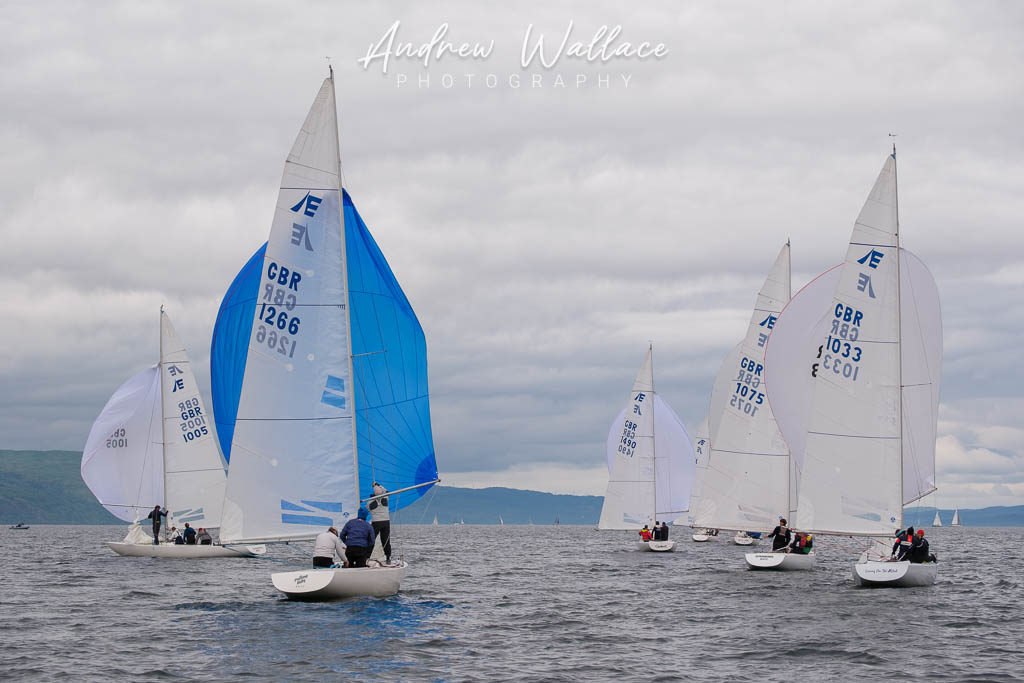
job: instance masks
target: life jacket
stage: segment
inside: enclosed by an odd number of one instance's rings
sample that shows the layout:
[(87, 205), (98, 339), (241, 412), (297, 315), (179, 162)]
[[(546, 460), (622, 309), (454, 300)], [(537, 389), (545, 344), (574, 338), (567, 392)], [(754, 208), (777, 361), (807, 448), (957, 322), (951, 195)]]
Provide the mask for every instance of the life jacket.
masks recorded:
[(652, 539), (652, 535), (650, 531), (646, 528), (641, 530), (640, 534), (643, 541), (649, 541)]

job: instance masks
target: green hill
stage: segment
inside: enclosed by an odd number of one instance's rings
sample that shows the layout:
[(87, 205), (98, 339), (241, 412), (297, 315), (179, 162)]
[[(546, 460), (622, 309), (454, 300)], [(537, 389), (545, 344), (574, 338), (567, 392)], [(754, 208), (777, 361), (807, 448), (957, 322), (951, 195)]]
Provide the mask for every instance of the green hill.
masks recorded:
[[(69, 451), (24, 451), (0, 450), (0, 524), (23, 522), (30, 524), (121, 524), (119, 520), (98, 504), (80, 477), (81, 453)], [(463, 521), (467, 524), (498, 524), (500, 518), (507, 524), (524, 524), (551, 525), (557, 519), (562, 524), (595, 525), (598, 521), (603, 500), (600, 496), (559, 495), (541, 492), (497, 487), (478, 489), (436, 486), (413, 504), (395, 515), (395, 521), (404, 524), (430, 524), (436, 516), (440, 525)], [(1024, 526), (1024, 505), (959, 511), (965, 526)], [(929, 526), (934, 515), (934, 508), (908, 506), (905, 513), (905, 524)], [(948, 525), (953, 510), (939, 510), (943, 523)]]

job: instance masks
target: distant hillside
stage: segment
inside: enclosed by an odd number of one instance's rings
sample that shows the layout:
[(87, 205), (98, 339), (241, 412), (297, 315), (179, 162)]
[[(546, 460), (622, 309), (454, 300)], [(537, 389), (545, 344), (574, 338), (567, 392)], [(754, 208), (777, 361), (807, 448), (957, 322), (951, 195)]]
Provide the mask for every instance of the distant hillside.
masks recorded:
[[(30, 524), (117, 524), (122, 523), (98, 504), (81, 479), (79, 470), (82, 453), (69, 451), (22, 451), (0, 450), (0, 524), (23, 522)], [(404, 524), (430, 524), (436, 516), (440, 525), (463, 521), (467, 524), (498, 524), (500, 519), (507, 524), (551, 525), (557, 518), (561, 524), (596, 525), (603, 500), (600, 496), (562, 495), (498, 487), (479, 489), (436, 486), (416, 502), (396, 515), (396, 522)], [(964, 526), (1024, 526), (1024, 505), (1011, 507), (993, 507), (976, 510), (959, 510)], [(930, 526), (936, 508), (909, 506), (905, 512), (905, 525)], [(952, 517), (952, 510), (940, 510), (940, 518), (947, 527)]]
[(121, 524), (119, 520), (98, 504), (82, 480), (80, 474), (81, 453), (66, 451), (22, 451), (0, 450), (0, 524), (23, 523), (81, 524)]

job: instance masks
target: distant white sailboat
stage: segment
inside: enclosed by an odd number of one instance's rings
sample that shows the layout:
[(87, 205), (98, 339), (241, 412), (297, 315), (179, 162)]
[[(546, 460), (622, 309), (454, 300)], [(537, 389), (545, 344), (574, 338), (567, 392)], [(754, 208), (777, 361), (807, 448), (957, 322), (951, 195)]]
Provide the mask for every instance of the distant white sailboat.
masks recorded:
[(138, 519), (159, 503), (168, 513), (162, 528), (178, 527), (180, 532), (186, 522), (196, 528), (220, 527), (225, 483), (223, 464), (214, 440), (207, 413), (192, 372), (186, 350), (162, 307), (160, 313), (160, 363), (135, 375), (118, 388), (92, 426), (81, 462), (81, 477), (102, 505), (121, 520), (135, 521), (123, 542), (107, 542), (106, 546), (121, 556), (197, 558), (254, 556), (265, 551), (264, 546), (155, 544)]
[(504, 525), (504, 523), (503, 519), (499, 514), (499, 525)]
[(936, 510), (932, 525), (934, 527), (941, 527), (943, 526), (941, 521), (940, 518), (938, 510)]
[[(795, 527), (813, 533), (871, 537), (877, 540), (854, 567), (854, 580), (861, 585), (917, 586), (933, 584), (938, 566), (932, 563), (887, 562), (893, 532), (903, 526), (903, 506), (934, 491), (934, 458), (941, 356), (941, 316), (936, 285), (926, 266), (899, 246), (895, 152), (888, 157), (854, 226), (844, 264), (804, 288), (779, 318), (769, 344), (766, 368), (777, 420), (798, 465), (802, 465)], [(809, 308), (796, 305), (800, 300), (820, 302)], [(790, 308), (805, 314), (791, 316)]]
[(432, 524), (434, 526), (438, 526), (438, 519), (436, 515), (435, 514)]
[(950, 526), (962, 526), (959, 515), (959, 511), (958, 508), (955, 508), (953, 517)]
[[(635, 381), (626, 407), (612, 424), (607, 441), (606, 449), (609, 466), (609, 478), (598, 529), (636, 530), (662, 522), (670, 522), (686, 512), (695, 465), (690, 439), (678, 417), (654, 390), (653, 373), (653, 350), (650, 346)], [(637, 545), (638, 549), (659, 552), (672, 552), (677, 544), (673, 540), (641, 541)]]

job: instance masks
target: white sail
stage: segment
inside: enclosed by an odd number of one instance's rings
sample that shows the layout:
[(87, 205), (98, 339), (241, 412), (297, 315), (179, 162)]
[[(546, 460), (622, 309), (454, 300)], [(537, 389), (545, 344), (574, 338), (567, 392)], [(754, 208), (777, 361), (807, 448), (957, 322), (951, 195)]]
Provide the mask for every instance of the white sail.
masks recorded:
[(961, 521), (960, 521), (958, 508), (955, 508), (953, 517), (951, 522), (951, 526), (961, 526)]
[(792, 509), (789, 452), (771, 411), (764, 381), (765, 348), (779, 313), (790, 299), (790, 250), (788, 242), (781, 250), (758, 296), (744, 340), (729, 354), (716, 379), (712, 394), (712, 412), (709, 417), (711, 431), (710, 450), (707, 466), (701, 470), (700, 498), (692, 503), (694, 526), (735, 530), (768, 531)]
[(438, 526), (438, 520), (436, 514), (435, 516), (432, 523), (433, 526)]
[(154, 365), (140, 372), (122, 384), (113, 394), (93, 424), (84, 450), (81, 465), (81, 477), (99, 502), (118, 518), (130, 523), (158, 504), (164, 505), (162, 445), (160, 411), (160, 376), (158, 366)]
[[(942, 326), (938, 290), (933, 277), (923, 262), (909, 250), (900, 249), (900, 290), (903, 336), (901, 351), (903, 370), (903, 503), (908, 504), (934, 490), (934, 453), (942, 355)], [(820, 363), (816, 351), (827, 337), (834, 311), (830, 306), (843, 267), (837, 266), (820, 275), (799, 291), (781, 313), (770, 338), (766, 355), (765, 376), (774, 416), (790, 449), (795, 468), (798, 474), (803, 462), (805, 442), (811, 403), (814, 398), (814, 378), (811, 373), (815, 363)]]
[(805, 449), (796, 525), (800, 529), (856, 535), (890, 535), (902, 522), (903, 505), (900, 352), (900, 315), (895, 156), (889, 156), (856, 222), (835, 293), (830, 304), (830, 322), (817, 361)]
[(264, 262), (233, 439), (221, 537), (230, 541), (283, 540), (312, 537), (327, 526), (340, 524), (355, 513), (359, 503), (352, 388), (351, 347), (343, 219), (341, 209), (336, 109), (333, 78), (325, 79), (286, 161)]
[(617, 429), (615, 460), (609, 477), (598, 529), (637, 529), (654, 523), (656, 506), (655, 467), (655, 458), (652, 350), (649, 348), (633, 386), (624, 416)]
[[(695, 474), (695, 459), (693, 445), (682, 421), (672, 408), (657, 392), (653, 393), (656, 466), (655, 478), (656, 496), (658, 502), (657, 521), (671, 522), (687, 511)], [(609, 474), (613, 472), (627, 412), (630, 408), (624, 408), (611, 424), (606, 442), (606, 455)]]
[[(700, 514), (708, 514), (706, 509), (713, 501), (704, 502), (703, 483), (707, 480), (706, 473), (711, 449), (709, 417), (705, 417), (698, 429), (695, 436), (693, 449), (695, 456), (695, 469), (689, 504), (689, 510), (686, 519), (686, 523), (691, 526), (695, 525), (695, 520), (699, 510), (705, 510)], [(675, 524), (682, 524), (682, 517), (676, 519)]]
[(942, 527), (942, 525), (938, 510), (936, 510), (932, 525), (934, 527)]
[(167, 524), (181, 527), (185, 521), (196, 527), (216, 527), (220, 525), (226, 477), (211, 425), (212, 420), (203, 402), (184, 346), (165, 312), (161, 311), (161, 360), (164, 457), (164, 500), (169, 512)]

